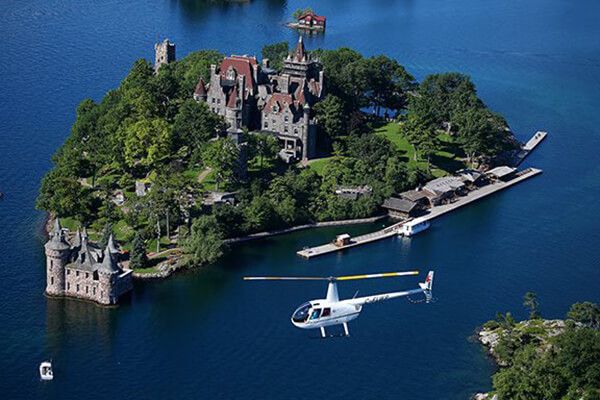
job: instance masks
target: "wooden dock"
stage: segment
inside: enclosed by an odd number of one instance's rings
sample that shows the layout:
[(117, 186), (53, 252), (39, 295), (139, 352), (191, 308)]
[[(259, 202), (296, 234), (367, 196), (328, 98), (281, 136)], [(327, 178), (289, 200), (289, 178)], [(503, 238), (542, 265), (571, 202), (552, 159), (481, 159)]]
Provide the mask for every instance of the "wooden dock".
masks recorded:
[[(542, 173), (542, 170), (534, 168), (529, 168), (517, 173), (514, 178), (506, 182), (498, 181), (470, 192), (466, 195), (458, 198), (454, 202), (438, 206), (432, 207), (427, 214), (421, 217), (425, 220), (429, 221), (485, 197), (502, 190)], [(352, 238), (349, 244), (340, 247), (330, 243), (310, 248), (306, 248), (297, 252), (297, 254), (307, 259), (318, 256), (362, 245), (387, 238), (397, 235), (403, 224), (410, 220), (405, 220), (381, 230)]]

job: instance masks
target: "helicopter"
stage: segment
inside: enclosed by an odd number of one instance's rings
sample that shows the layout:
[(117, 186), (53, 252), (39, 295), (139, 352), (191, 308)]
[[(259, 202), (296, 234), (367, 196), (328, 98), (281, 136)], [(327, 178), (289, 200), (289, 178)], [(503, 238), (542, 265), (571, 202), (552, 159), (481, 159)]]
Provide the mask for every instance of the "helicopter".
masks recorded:
[(337, 283), (343, 281), (404, 276), (418, 275), (420, 271), (405, 271), (401, 272), (391, 272), (371, 274), (341, 276), (337, 277), (268, 277), (244, 277), (243, 280), (254, 281), (264, 280), (269, 281), (279, 280), (300, 281), (328, 281), (327, 298), (308, 301), (299, 306), (291, 316), (291, 321), (294, 326), (303, 329), (320, 329), (321, 337), (326, 338), (326, 327), (337, 325), (343, 325), (345, 336), (349, 336), (348, 322), (357, 318), (362, 310), (363, 305), (375, 303), (391, 299), (423, 293), (428, 304), (432, 299), (432, 288), (434, 271), (429, 271), (424, 283), (419, 283), (419, 288), (404, 291), (378, 294), (364, 297), (356, 297), (358, 291), (352, 299), (339, 300)]

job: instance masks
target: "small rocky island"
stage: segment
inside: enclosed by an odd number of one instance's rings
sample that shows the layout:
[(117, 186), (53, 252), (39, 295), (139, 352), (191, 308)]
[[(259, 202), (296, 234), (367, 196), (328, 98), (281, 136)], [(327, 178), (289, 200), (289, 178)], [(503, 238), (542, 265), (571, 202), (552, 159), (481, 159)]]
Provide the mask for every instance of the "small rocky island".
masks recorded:
[(487, 322), (477, 334), (478, 341), (485, 346), (489, 354), (496, 362), (499, 368), (493, 377), (494, 392), (486, 393), (478, 393), (473, 398), (478, 400), (485, 399), (509, 400), (518, 399), (539, 400), (552, 399), (599, 399), (600, 393), (600, 307), (596, 304), (587, 302), (574, 304), (564, 320), (556, 319), (550, 320), (542, 319), (537, 310), (537, 300), (532, 292), (527, 294), (525, 303), (531, 307), (530, 319), (519, 322), (515, 321), (510, 313), (498, 314), (496, 319)]

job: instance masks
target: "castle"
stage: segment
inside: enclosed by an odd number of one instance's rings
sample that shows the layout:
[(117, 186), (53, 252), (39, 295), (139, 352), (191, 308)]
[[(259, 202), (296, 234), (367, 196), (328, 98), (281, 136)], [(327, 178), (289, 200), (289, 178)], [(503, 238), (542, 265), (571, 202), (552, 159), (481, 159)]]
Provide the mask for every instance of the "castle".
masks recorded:
[[(281, 73), (269, 68), (269, 60), (265, 59), (259, 64), (256, 57), (232, 55), (223, 59), (219, 66), (211, 65), (209, 83), (200, 78), (192, 95), (196, 101), (205, 102), (214, 113), (223, 116), (228, 125), (227, 133), (235, 138), (242, 132), (242, 128), (276, 136), (282, 146), (279, 156), (288, 162), (301, 159), (305, 161), (315, 156), (317, 127), (312, 108), (323, 96), (324, 74), (320, 63), (307, 52), (301, 35), (295, 50), (285, 58)], [(160, 67), (161, 63), (173, 61), (164, 59), (165, 49), (173, 45), (166, 41), (156, 45), (156, 68)]]
[(46, 294), (53, 296), (61, 296), (72, 297), (94, 301), (103, 305), (109, 305), (116, 304), (122, 295), (132, 290), (132, 270), (123, 270), (119, 264), (119, 252), (111, 235), (104, 252), (89, 242), (86, 232), (82, 233), (78, 231), (71, 244), (67, 239), (57, 217), (48, 241), (45, 245), (47, 279)]

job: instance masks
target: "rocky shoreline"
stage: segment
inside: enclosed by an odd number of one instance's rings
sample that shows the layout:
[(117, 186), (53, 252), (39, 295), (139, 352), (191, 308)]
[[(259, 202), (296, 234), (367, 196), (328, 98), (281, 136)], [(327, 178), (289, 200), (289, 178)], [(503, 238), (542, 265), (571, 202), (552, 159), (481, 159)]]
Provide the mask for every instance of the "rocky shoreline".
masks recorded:
[[(507, 327), (493, 321), (489, 322), (476, 331), (475, 335), (477, 341), (485, 347), (488, 354), (495, 362), (500, 369), (508, 366), (508, 360), (504, 359), (498, 350), (500, 344), (503, 339), (509, 336), (526, 332), (534, 337), (540, 343), (539, 347), (543, 349), (549, 347), (548, 339), (564, 332), (566, 327), (565, 321), (558, 319), (551, 320), (539, 319), (517, 322), (514, 326)], [(478, 392), (470, 398), (476, 400), (498, 400), (498, 396), (494, 393)]]

